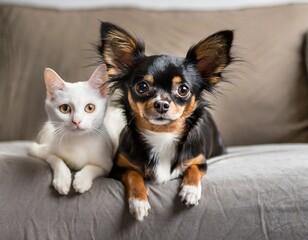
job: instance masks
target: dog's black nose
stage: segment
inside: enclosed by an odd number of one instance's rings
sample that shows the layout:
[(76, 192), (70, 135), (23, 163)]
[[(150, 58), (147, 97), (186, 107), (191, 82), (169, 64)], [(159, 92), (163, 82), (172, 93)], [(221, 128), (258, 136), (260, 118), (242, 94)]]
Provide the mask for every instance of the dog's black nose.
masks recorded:
[(162, 113), (166, 113), (168, 110), (170, 106), (169, 102), (168, 101), (158, 100), (159, 101), (155, 101), (154, 104), (154, 108), (155, 108), (157, 112)]

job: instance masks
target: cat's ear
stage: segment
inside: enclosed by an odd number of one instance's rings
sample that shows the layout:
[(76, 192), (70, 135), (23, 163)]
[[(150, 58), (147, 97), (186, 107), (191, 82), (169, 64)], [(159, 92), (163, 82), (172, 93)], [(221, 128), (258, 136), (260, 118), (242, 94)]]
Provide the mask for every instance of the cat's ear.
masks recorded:
[(210, 87), (214, 85), (220, 81), (222, 77), (222, 72), (227, 65), (233, 60), (230, 54), (230, 50), (232, 46), (233, 36), (233, 31), (226, 30), (215, 33), (191, 47), (187, 53), (186, 58), (187, 61), (193, 63), (203, 79), (205, 84)]
[(46, 88), (47, 94), (48, 96), (53, 97), (55, 92), (59, 90), (63, 90), (65, 87), (65, 83), (59, 75), (53, 70), (49, 68), (46, 68), (44, 72), (44, 77)]
[(89, 84), (92, 88), (97, 89), (98, 89), (101, 95), (101, 96), (106, 97), (108, 94), (109, 89), (108, 88), (108, 79), (107, 68), (105, 64), (101, 64), (101, 65), (97, 67), (97, 68), (92, 75), (88, 81)]
[(138, 40), (133, 36), (120, 27), (108, 22), (102, 22), (100, 31), (101, 37), (101, 42), (98, 48), (99, 53), (102, 58), (103, 62), (107, 64), (108, 74), (111, 77), (116, 77), (124, 74), (135, 65), (137, 61), (140, 57), (144, 56), (144, 44)]

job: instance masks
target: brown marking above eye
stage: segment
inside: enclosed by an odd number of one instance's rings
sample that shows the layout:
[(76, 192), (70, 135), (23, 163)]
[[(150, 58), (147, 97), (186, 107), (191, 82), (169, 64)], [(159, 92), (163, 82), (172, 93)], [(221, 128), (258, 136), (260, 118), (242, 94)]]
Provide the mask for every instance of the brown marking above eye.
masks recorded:
[(178, 84), (182, 82), (182, 78), (178, 76), (176, 76), (172, 78), (172, 81), (173, 85)]
[(62, 113), (66, 114), (71, 112), (71, 107), (67, 104), (63, 104), (59, 106), (59, 109)]
[(144, 80), (145, 80), (150, 83), (153, 84), (154, 80), (154, 79), (153, 75), (147, 74), (149, 75), (145, 75)]
[(93, 104), (87, 104), (84, 109), (87, 113), (91, 113), (95, 111), (95, 105)]

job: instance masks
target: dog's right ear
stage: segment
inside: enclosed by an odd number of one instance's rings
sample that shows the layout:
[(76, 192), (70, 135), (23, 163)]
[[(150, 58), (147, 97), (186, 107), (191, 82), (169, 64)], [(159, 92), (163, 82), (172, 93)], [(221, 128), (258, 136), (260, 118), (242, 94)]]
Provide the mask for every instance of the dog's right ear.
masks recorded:
[(187, 61), (194, 64), (196, 68), (199, 72), (204, 81), (205, 86), (209, 90), (215, 85), (222, 80), (222, 73), (225, 68), (232, 62), (231, 49), (234, 35), (233, 32), (234, 31), (226, 30), (215, 33), (204, 39), (195, 45), (191, 47), (187, 53), (186, 58)]
[(98, 47), (99, 54), (102, 58), (103, 62), (107, 65), (108, 75), (112, 77), (124, 75), (128, 70), (134, 66), (136, 62), (140, 57), (144, 56), (144, 44), (125, 31), (125, 30), (111, 23), (106, 22), (102, 22), (100, 31), (101, 37), (101, 43)]

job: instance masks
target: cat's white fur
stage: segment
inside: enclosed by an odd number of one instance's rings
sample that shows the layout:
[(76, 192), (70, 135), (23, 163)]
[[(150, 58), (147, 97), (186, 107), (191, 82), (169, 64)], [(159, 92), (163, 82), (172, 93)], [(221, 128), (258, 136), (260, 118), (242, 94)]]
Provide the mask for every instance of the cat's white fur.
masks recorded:
[(121, 97), (122, 93), (118, 90), (117, 90), (110, 96), (110, 100), (106, 111), (104, 122), (104, 123), (107, 129), (113, 144), (113, 153), (114, 155), (116, 151), (119, 144), (119, 137), (122, 131), (126, 124), (125, 118), (124, 118), (122, 109), (118, 107), (118, 102)]
[[(117, 109), (111, 107), (107, 112), (106, 119), (104, 119), (108, 102), (106, 84), (104, 84), (108, 78), (105, 65), (101, 65), (96, 70), (88, 81), (73, 83), (64, 82), (57, 73), (50, 69), (46, 69), (44, 75), (47, 93), (45, 106), (48, 116), (48, 121), (44, 126), (39, 135), (39, 139), (40, 144), (35, 143), (29, 150), (29, 154), (44, 160), (50, 164), (54, 174), (52, 183), (56, 190), (61, 194), (68, 194), (71, 184), (77, 192), (83, 193), (91, 188), (93, 180), (99, 176), (105, 176), (110, 172), (112, 165), (113, 146), (117, 145), (117, 137), (123, 124)], [(71, 108), (71, 113), (62, 113), (58, 107), (63, 104), (68, 104)], [(85, 112), (85, 106), (90, 103), (95, 106), (94, 112)], [(72, 183), (72, 175), (70, 169), (78, 171), (77, 172)], [(108, 132), (107, 128), (111, 130), (112, 140)], [(106, 128), (104, 120), (108, 123)]]

